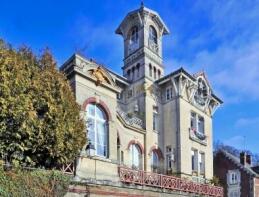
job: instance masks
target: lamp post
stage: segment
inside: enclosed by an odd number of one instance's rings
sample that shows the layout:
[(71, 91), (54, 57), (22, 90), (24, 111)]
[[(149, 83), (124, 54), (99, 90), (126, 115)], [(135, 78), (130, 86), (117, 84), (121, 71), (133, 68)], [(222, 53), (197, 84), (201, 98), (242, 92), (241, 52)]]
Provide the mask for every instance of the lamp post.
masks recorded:
[(89, 141), (88, 146), (87, 144), (85, 151), (86, 149), (86, 154), (91, 157), (92, 156), (96, 155), (95, 154), (95, 148), (94, 144), (91, 143), (91, 141)]

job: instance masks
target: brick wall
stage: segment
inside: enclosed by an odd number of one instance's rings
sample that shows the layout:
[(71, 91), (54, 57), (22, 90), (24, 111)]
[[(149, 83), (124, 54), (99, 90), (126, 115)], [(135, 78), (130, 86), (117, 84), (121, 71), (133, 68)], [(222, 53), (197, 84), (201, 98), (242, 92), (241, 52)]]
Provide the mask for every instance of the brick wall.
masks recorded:
[(255, 186), (254, 184), (255, 193), (255, 197), (259, 197), (259, 178), (254, 178), (254, 182)]
[[(240, 169), (234, 162), (229, 159), (221, 152), (218, 152), (214, 158), (214, 173), (220, 180), (221, 185), (224, 187), (224, 196), (228, 197), (227, 196), (228, 193), (227, 188), (227, 176), (228, 170), (232, 170), (239, 169), (241, 173), (241, 197), (251, 197), (251, 196), (253, 189), (252, 182), (253, 178), (246, 172), (245, 171)], [(255, 196), (258, 197), (259, 197), (259, 196)]]

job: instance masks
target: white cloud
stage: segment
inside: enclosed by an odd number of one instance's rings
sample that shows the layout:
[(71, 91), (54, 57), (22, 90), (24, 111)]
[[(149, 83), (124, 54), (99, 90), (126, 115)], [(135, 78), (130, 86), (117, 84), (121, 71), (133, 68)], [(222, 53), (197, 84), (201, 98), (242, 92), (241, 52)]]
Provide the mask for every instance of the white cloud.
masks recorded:
[[(166, 63), (173, 63), (173, 68), (180, 67), (183, 63), (188, 66), (188, 70), (193, 72), (204, 69), (208, 74), (216, 93), (221, 90), (220, 94), (223, 95), (223, 99), (225, 103), (229, 103), (252, 100), (259, 100), (259, 57), (258, 53), (259, 49), (259, 1), (239, 1), (231, 0), (207, 1), (199, 0), (193, 7), (193, 12), (202, 13), (206, 16), (209, 24), (204, 31), (201, 29), (197, 37), (191, 37), (184, 43), (174, 42), (174, 44), (179, 44), (175, 48), (180, 47), (184, 44), (186, 47), (186, 53), (195, 53), (194, 58), (184, 59), (184, 60), (180, 58), (172, 60), (167, 60)], [(179, 65), (175, 66), (178, 62)]]
[(259, 128), (259, 117), (254, 117), (252, 118), (241, 118), (236, 121), (235, 126), (239, 128), (245, 128), (243, 127), (248, 128), (246, 127), (251, 128), (249, 127)]
[(223, 144), (230, 145), (228, 146), (233, 146), (238, 149), (244, 149), (245, 144), (245, 140), (244, 136), (236, 135), (238, 136), (234, 136), (230, 138), (223, 141)]

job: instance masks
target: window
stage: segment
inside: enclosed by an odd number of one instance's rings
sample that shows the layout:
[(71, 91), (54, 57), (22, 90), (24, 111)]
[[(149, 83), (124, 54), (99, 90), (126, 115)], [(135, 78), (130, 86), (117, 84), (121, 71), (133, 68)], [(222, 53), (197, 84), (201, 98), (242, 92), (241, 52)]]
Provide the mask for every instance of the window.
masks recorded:
[(154, 78), (156, 81), (157, 75), (156, 68), (154, 66), (154, 72), (153, 70), (154, 74)]
[(149, 40), (156, 44), (157, 44), (157, 33), (154, 27), (152, 26), (150, 26), (149, 29)]
[(138, 63), (136, 66), (137, 78), (139, 77), (140, 68), (140, 64)]
[(121, 151), (121, 162), (123, 165), (124, 161), (124, 153), (125, 152)]
[(130, 44), (135, 43), (139, 42), (138, 41), (138, 28), (139, 27), (135, 26), (131, 29), (130, 42)]
[(133, 95), (133, 90), (128, 90), (128, 98), (131, 98)]
[(191, 159), (192, 171), (194, 171), (198, 172), (198, 151), (196, 150), (191, 150)]
[(235, 184), (239, 183), (239, 176), (240, 172), (236, 170), (230, 170), (228, 173), (228, 183), (231, 184)]
[(197, 131), (202, 134), (204, 134), (204, 118), (200, 116), (198, 116), (198, 127)]
[(204, 119), (203, 117), (198, 115), (194, 112), (191, 112), (191, 119), (190, 126), (193, 131), (197, 131), (199, 134), (203, 134), (205, 133), (204, 129), (205, 131), (204, 126)]
[(173, 91), (172, 87), (168, 87), (167, 89), (166, 87), (166, 99), (167, 101), (173, 98)]
[(191, 124), (190, 122), (191, 128), (192, 130), (196, 131), (197, 127), (196, 118), (196, 113), (192, 112), (191, 113)]
[(149, 64), (149, 76), (152, 77), (152, 66), (153, 65)]
[(92, 145), (93, 144), (94, 146), (96, 151), (96, 155), (107, 157), (107, 141), (108, 133), (108, 123), (107, 118), (104, 112), (100, 107), (95, 104), (91, 104), (87, 105), (87, 112), (88, 132), (88, 138)]
[(230, 197), (240, 197), (240, 192), (238, 191), (230, 191), (229, 194)]
[(132, 75), (131, 79), (134, 80), (135, 76), (135, 67), (133, 67), (132, 70)]
[(155, 111), (153, 114), (153, 129), (154, 131), (158, 131), (158, 115)]
[(205, 174), (205, 154), (203, 153), (199, 153), (199, 166), (200, 174)]
[(142, 167), (141, 158), (141, 154), (139, 146), (136, 144), (132, 144), (130, 147), (130, 153), (131, 165), (133, 169), (141, 169)]
[(158, 172), (159, 168), (159, 159), (158, 154), (154, 151), (152, 151), (151, 160), (151, 166), (152, 172)]
[(162, 71), (158, 70), (158, 79), (162, 78), (161, 77), (161, 72)]
[(172, 167), (174, 159), (174, 154), (172, 153), (172, 149), (170, 145), (169, 145), (167, 146), (166, 147), (166, 169), (168, 170), (172, 170)]
[(131, 74), (131, 71), (129, 69), (127, 72), (127, 76), (130, 81)]

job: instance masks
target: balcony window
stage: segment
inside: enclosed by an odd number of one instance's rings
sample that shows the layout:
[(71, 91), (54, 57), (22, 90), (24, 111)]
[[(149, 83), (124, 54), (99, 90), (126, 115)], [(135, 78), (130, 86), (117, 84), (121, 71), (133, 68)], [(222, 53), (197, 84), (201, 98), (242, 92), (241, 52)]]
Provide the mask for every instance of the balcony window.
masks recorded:
[(204, 118), (200, 116), (198, 116), (198, 129), (197, 129), (199, 133), (204, 134)]

